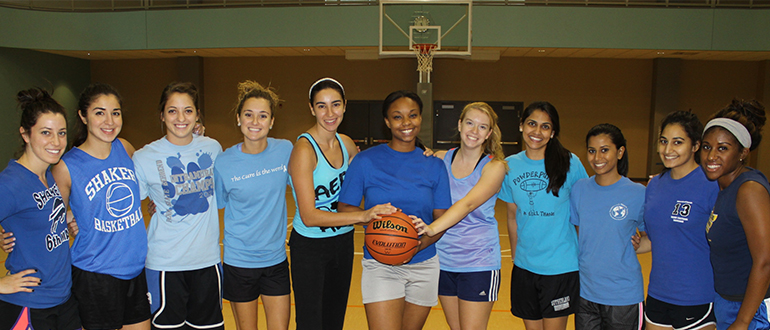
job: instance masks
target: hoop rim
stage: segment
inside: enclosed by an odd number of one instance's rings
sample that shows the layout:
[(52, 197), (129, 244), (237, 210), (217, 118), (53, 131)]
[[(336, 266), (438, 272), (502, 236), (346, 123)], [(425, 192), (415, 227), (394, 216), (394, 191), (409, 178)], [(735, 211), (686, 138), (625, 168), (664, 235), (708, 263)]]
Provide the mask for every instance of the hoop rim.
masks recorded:
[(419, 52), (421, 54), (426, 55), (430, 53), (438, 47), (439, 46), (435, 43), (416, 43), (412, 44), (412, 48), (413, 47), (415, 52)]

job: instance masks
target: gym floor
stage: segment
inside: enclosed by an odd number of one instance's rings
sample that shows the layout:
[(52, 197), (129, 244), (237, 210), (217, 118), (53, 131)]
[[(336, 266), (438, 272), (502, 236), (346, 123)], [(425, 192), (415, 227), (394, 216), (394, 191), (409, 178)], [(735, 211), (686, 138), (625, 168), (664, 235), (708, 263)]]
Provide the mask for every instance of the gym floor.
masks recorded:
[[(496, 218), (498, 219), (502, 254), (502, 281), (498, 300), (493, 307), (489, 322), (488, 329), (501, 329), (512, 330), (525, 329), (522, 320), (510, 314), (510, 275), (512, 267), (512, 262), (510, 258), (510, 247), (506, 222), (506, 204), (498, 200), (496, 207)], [(364, 329), (368, 328), (364, 307), (361, 301), (361, 289), (360, 285), (362, 249), (363, 243), (363, 228), (358, 226), (355, 232), (356, 249), (351, 288), (349, 296), (345, 325), (345, 330)], [(432, 308), (424, 329), (449, 329), (445, 321), (442, 308), (440, 304)], [(236, 329), (229, 302), (225, 300), (223, 311), (226, 329)], [(645, 293), (651, 262), (650, 254), (639, 255), (645, 282)], [(287, 190), (286, 194), (290, 226), (295, 207), (291, 191)], [(260, 301), (259, 320), (259, 329), (266, 329), (264, 312)], [(0, 259), (3, 264), (0, 269), (5, 274), (4, 263), (7, 255), (0, 251)], [(290, 329), (295, 328), (292, 296), (292, 313)], [(570, 330), (574, 329), (574, 324), (571, 319), (567, 327)], [(222, 216), (223, 210), (220, 210), (220, 219)], [(145, 219), (150, 219), (145, 212)]]

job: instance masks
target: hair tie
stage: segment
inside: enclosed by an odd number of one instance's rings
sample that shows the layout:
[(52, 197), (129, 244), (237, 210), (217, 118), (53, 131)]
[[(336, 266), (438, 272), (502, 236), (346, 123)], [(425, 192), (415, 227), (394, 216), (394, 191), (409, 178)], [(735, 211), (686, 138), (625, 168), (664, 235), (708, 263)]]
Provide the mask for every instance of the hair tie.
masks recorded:
[(329, 81), (333, 82), (339, 86), (342, 91), (342, 93), (343, 99), (345, 94), (344, 87), (338, 81), (334, 79), (329, 77), (325, 77), (318, 80), (312, 84), (309, 90), (309, 98), (312, 102), (312, 91), (315, 86), (320, 83), (324, 81)]
[(734, 135), (740, 144), (745, 148), (750, 148), (752, 143), (752, 139), (750, 134), (746, 127), (738, 121), (728, 118), (716, 118), (709, 121), (706, 125), (704, 129), (704, 137), (706, 131), (711, 127), (718, 126), (724, 128)]

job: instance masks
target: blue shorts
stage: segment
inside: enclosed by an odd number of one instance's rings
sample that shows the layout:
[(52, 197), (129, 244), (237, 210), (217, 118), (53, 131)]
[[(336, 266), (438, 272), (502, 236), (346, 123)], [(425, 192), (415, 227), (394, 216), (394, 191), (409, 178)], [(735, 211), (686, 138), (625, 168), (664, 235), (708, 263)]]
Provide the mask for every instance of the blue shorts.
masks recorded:
[(497, 300), (500, 286), (500, 270), (472, 272), (453, 272), (441, 270), (439, 278), (439, 289), (438, 294), (441, 296), (457, 296), (460, 300), (482, 302), (492, 302)]
[[(727, 329), (735, 321), (742, 302), (726, 300), (717, 293), (714, 303), (714, 308), (717, 321), (717, 329), (720, 330)], [(770, 311), (767, 309), (770, 308), (770, 298), (765, 298), (761, 304), (748, 327), (749, 330), (762, 329), (770, 329), (770, 321), (769, 317)]]

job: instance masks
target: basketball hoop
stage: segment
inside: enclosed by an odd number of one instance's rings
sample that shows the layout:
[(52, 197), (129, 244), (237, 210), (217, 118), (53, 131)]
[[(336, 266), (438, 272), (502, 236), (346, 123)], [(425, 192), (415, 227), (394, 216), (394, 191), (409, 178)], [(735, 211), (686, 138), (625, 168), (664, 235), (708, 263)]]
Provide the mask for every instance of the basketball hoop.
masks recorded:
[(423, 73), (427, 73), (432, 71), (432, 61), (438, 44), (430, 43), (425, 43), (417, 44), (417, 43), (412, 45), (412, 48), (415, 53), (417, 57), (418, 62), (417, 71)]

